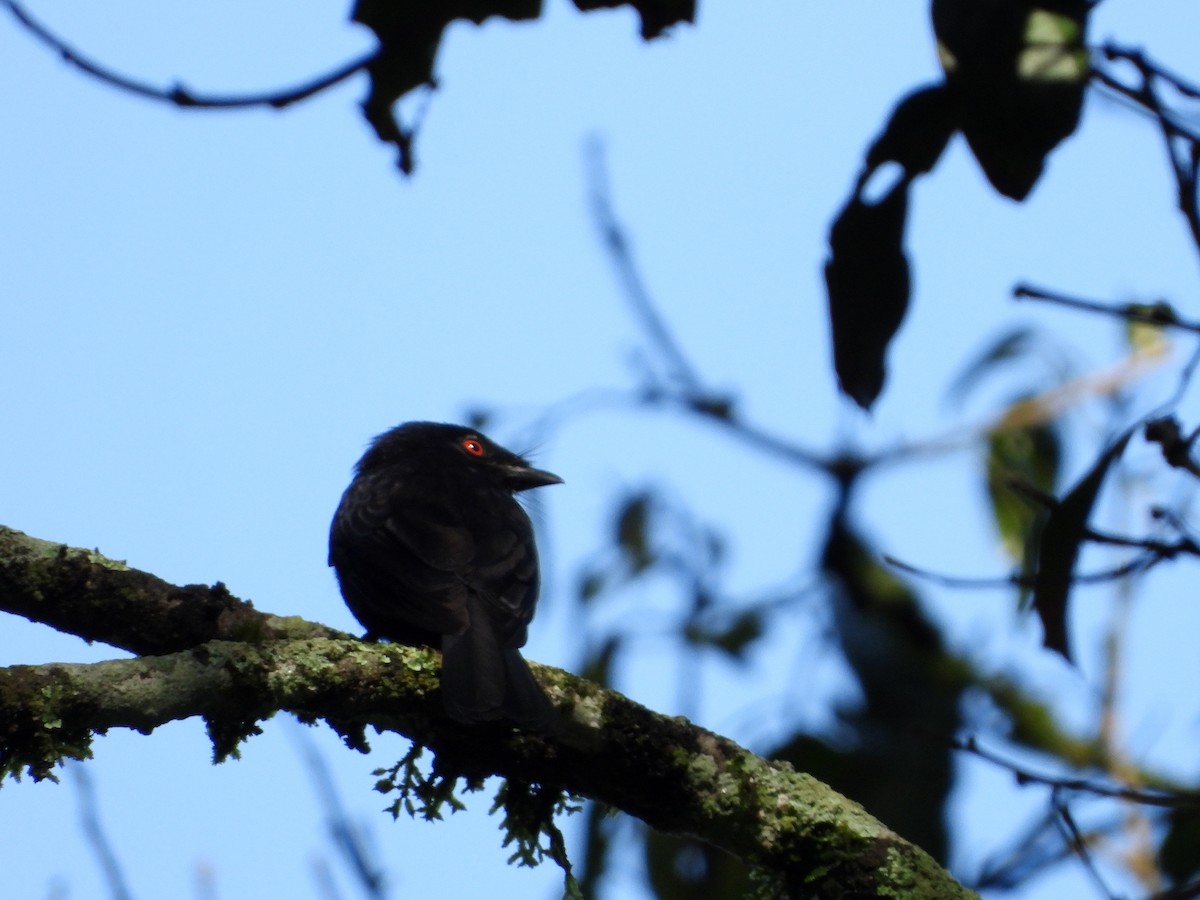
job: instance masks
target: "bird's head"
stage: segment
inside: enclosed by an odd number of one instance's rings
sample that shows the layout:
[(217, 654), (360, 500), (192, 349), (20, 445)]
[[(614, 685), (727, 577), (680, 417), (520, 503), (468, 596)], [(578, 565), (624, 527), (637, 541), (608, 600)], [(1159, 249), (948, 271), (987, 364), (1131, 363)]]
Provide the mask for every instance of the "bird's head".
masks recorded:
[(390, 466), (404, 467), (416, 473), (423, 470), (460, 473), (473, 479), (482, 479), (514, 492), (563, 482), (558, 475), (534, 467), (523, 457), (498, 445), (476, 430), (460, 425), (426, 422), (408, 422), (376, 437), (356, 467), (359, 474)]

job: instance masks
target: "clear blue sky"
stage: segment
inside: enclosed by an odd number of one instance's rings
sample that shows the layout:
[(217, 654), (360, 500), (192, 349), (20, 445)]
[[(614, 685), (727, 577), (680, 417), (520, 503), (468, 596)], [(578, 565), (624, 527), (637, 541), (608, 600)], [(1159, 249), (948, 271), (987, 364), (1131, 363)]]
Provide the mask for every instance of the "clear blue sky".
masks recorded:
[[(455, 420), (481, 404), (506, 411), (491, 436), (516, 445), (546, 407), (592, 387), (631, 387), (642, 338), (618, 291), (587, 214), (582, 144), (593, 133), (606, 141), (613, 196), (657, 303), (709, 382), (735, 390), (748, 416), (820, 451), (847, 437), (867, 448), (937, 435), (958, 421), (943, 400), (946, 383), (998, 328), (1017, 320), (1053, 329), (1087, 371), (1121, 356), (1116, 328), (1055, 310), (1013, 306), (1007, 293), (1022, 278), (1097, 298), (1166, 297), (1194, 315), (1196, 271), (1153, 127), (1092, 97), (1080, 133), (1052, 157), (1047, 176), (1023, 206), (995, 196), (958, 140), (913, 197), (908, 245), (915, 269), (914, 306), (891, 356), (891, 382), (871, 420), (851, 411), (834, 395), (820, 275), (828, 224), (846, 196), (865, 148), (899, 94), (937, 76), (924, 3), (701, 3), (699, 24), (644, 46), (629, 11), (583, 15), (553, 0), (539, 23), (454, 26), (443, 46), (413, 178), (405, 182), (358, 114), (361, 78), (285, 112), (186, 113), (118, 93), (77, 73), (0, 17), (3, 326), (0, 330), (1, 522), (40, 537), (98, 549), (176, 583), (220, 581), (261, 608), (354, 629), (324, 560), (328, 520), (365, 441), (400, 420)], [(105, 823), (137, 897), (321, 897), (312, 868), (324, 859), (348, 896), (356, 896), (333, 857), (292, 723), (279, 716), (243, 748), (244, 760), (215, 768), (199, 722), (178, 723), (147, 737), (117, 731), (97, 741), (90, 771)], [(780, 468), (679, 417), (609, 409), (570, 420), (537, 454), (567, 485), (542, 492), (543, 555), (548, 578), (527, 655), (570, 669), (582, 652), (569, 598), (581, 561), (601, 543), (613, 492), (652, 482), (666, 484), (730, 534), (729, 585), (741, 591), (779, 583), (812, 563), (829, 490), (816, 478)], [(29, 9), (79, 48), (129, 75), (212, 93), (282, 88), (333, 67), (371, 46), (365, 29), (345, 23), (345, 3), (53, 4), (31, 0)], [(509, 869), (484, 796), (447, 824), (391, 823), (369, 773), (403, 754), (398, 737), (377, 738), (370, 758), (346, 752), (326, 729), (311, 730), (354, 820), (370, 831), (398, 895), (555, 897), (559, 873)], [(981, 501), (975, 456), (968, 452), (880, 475), (860, 496), (859, 518), (886, 551), (942, 572), (1002, 571)], [(1127, 730), (1135, 757), (1177, 766), (1198, 737), (1193, 644), (1200, 616), (1181, 572), (1151, 578), (1131, 628)], [(1074, 622), (1083, 668), (1076, 674), (1039, 650), (1036, 624), (1012, 625), (1007, 594), (929, 590), (953, 640), (999, 668), (1017, 667), (1080, 722), (1094, 703), (1108, 593), (1084, 592)], [(0, 863), (6, 897), (105, 897), (77, 821), (78, 790), (68, 772), (61, 785), (6, 784), (0, 792)], [(700, 723), (757, 747), (781, 735), (780, 705), (819, 721), (841, 679), (815, 634), (773, 636), (771, 662), (745, 672), (708, 659)], [(964, 868), (1037, 812), (1043, 799), (993, 772), (969, 765), (955, 820)], [(1200, 20), (1195, 3), (1105, 0), (1092, 36), (1145, 44), (1170, 67), (1188, 73)], [(622, 673), (622, 689), (658, 710), (678, 712), (677, 672), (660, 662), (667, 596), (643, 591), (623, 608), (646, 621), (645, 655)], [(0, 631), (0, 664), (102, 660), (116, 653), (7, 616)], [(1033, 899), (1086, 890), (1084, 877), (1073, 867), (1024, 895)], [(1093, 440), (1105, 423), (1093, 409), (1075, 420)], [(1146, 395), (1161, 400), (1174, 383), (1161, 375)], [(609, 896), (640, 896), (629, 876)]]

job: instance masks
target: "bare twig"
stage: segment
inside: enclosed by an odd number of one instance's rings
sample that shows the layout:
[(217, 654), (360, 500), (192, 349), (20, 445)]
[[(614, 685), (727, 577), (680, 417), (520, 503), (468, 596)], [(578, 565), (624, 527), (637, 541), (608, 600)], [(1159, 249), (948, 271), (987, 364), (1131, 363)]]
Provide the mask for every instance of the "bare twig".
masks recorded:
[(67, 767), (77, 786), (82, 829), (99, 862), (113, 900), (132, 900), (132, 894), (118, 857), (100, 820), (99, 805), (87, 763), (71, 760)]
[(1187, 222), (1195, 247), (1200, 251), (1200, 207), (1197, 196), (1197, 181), (1200, 174), (1200, 133), (1190, 128), (1162, 101), (1158, 89), (1161, 82), (1186, 99), (1193, 100), (1200, 98), (1200, 89), (1152, 62), (1140, 51), (1108, 44), (1102, 50), (1106, 60), (1127, 63), (1136, 70), (1140, 83), (1130, 86), (1100, 68), (1092, 70), (1094, 79), (1105, 88), (1130, 101), (1153, 117), (1158, 123), (1177, 184), (1177, 206)]
[[(904, 572), (932, 582), (944, 587), (959, 588), (977, 588), (982, 589), (1004, 587), (1032, 588), (1034, 584), (1033, 578), (1017, 574), (987, 578), (964, 577), (935, 572), (898, 559), (885, 553), (882, 558), (884, 562)], [(1151, 551), (1137, 555), (1125, 563), (1107, 570), (1073, 575), (1072, 582), (1077, 585), (1102, 584), (1144, 572), (1165, 558)]]
[(1171, 306), (1165, 303), (1143, 304), (1113, 304), (1077, 297), (1023, 283), (1013, 287), (1013, 297), (1018, 300), (1029, 299), (1047, 302), (1072, 308), (1116, 317), (1128, 321), (1173, 328), (1200, 334), (1200, 322), (1190, 321), (1180, 318)]
[[(735, 414), (732, 400), (705, 385), (657, 309), (633, 257), (630, 241), (614, 210), (604, 160), (604, 147), (598, 138), (592, 138), (585, 147), (592, 214), (624, 294), (666, 372), (666, 377), (659, 382), (651, 380), (639, 395), (638, 402), (645, 404), (671, 404), (701, 416), (757, 450), (781, 457), (789, 462), (839, 475), (847, 469), (847, 458), (827, 459), (790, 441), (739, 420)], [(853, 467), (856, 473), (864, 467), (856, 463)]]
[(882, 557), (884, 563), (906, 573), (935, 583), (943, 587), (962, 588), (1003, 588), (1023, 585), (1023, 580), (1019, 575), (1001, 576), (991, 578), (969, 577), (960, 577), (932, 571), (901, 560), (885, 553)]
[(129, 93), (182, 108), (205, 109), (234, 109), (263, 106), (280, 109), (310, 97), (345, 80), (366, 68), (378, 56), (379, 50), (374, 50), (308, 83), (280, 91), (255, 94), (221, 96), (197, 94), (179, 84), (167, 89), (123, 75), (77, 51), (35, 19), (15, 0), (0, 0), (25, 29), (69, 64), (105, 83)]
[(648, 336), (666, 362), (669, 374), (690, 396), (702, 396), (706, 393), (696, 372), (655, 308), (643, 279), (633, 259), (629, 241), (613, 210), (605, 163), (603, 142), (594, 137), (586, 143), (587, 170), (589, 185), (589, 198), (594, 220), (601, 233), (604, 244), (626, 297)]
[(1172, 559), (1181, 554), (1200, 556), (1200, 548), (1191, 537), (1184, 537), (1173, 543), (1169, 543), (1153, 538), (1137, 538), (1110, 534), (1089, 528), (1085, 532), (1086, 539), (1098, 544), (1128, 548), (1144, 549), (1147, 553), (1163, 559)]
[(1173, 809), (1183, 808), (1200, 809), (1200, 792), (1178, 790), (1161, 790), (1075, 778), (1067, 778), (1041, 774), (1022, 767), (994, 752), (982, 748), (973, 736), (963, 740), (952, 741), (953, 748), (970, 754), (1011, 772), (1019, 785), (1040, 785), (1053, 788), (1060, 792), (1068, 792), (1117, 799), (1142, 805)]
[(309, 773), (311, 784), (319, 795), (334, 846), (343, 858), (366, 897), (372, 900), (383, 900), (387, 897), (386, 878), (383, 869), (364, 837), (363, 830), (351, 820), (343, 804), (328, 764), (304, 726), (298, 724), (295, 731), (297, 744)]
[(1077, 826), (1067, 804), (1056, 795), (1054, 799), (1054, 807), (1058, 815), (1058, 823), (1067, 844), (1081, 862), (1102, 895), (1110, 900), (1118, 900), (1117, 896), (1108, 887), (1096, 866), (1089, 848), (1089, 840)]

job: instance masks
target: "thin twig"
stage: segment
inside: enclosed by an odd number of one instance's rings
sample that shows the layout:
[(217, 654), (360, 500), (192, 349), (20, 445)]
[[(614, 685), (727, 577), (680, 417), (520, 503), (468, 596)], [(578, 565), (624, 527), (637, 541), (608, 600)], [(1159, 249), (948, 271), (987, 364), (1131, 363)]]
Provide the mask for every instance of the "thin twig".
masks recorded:
[(1067, 843), (1081, 862), (1099, 890), (1109, 900), (1118, 900), (1117, 896), (1108, 888), (1092, 858), (1087, 838), (1077, 826), (1067, 804), (1055, 795), (1054, 807), (1058, 815), (1058, 822)]
[(1015, 842), (1014, 847), (1002, 861), (986, 863), (976, 881), (969, 885), (981, 892), (987, 889), (1010, 891), (1033, 880), (1033, 878), (1068, 858), (1072, 853), (1060, 840), (1056, 813), (1050, 811), (1045, 818), (1034, 824), (1025, 837)]
[(1085, 532), (1086, 539), (1098, 544), (1128, 548), (1142, 549), (1162, 559), (1172, 559), (1181, 554), (1200, 556), (1200, 548), (1191, 537), (1184, 537), (1173, 543), (1169, 543), (1152, 538), (1135, 538), (1107, 533), (1088, 528)]
[(120, 74), (74, 49), (35, 19), (14, 0), (0, 0), (25, 29), (69, 64), (105, 83), (129, 93), (182, 108), (209, 109), (233, 109), (263, 106), (280, 109), (314, 95), (345, 80), (368, 67), (378, 57), (379, 49), (374, 50), (308, 83), (277, 92), (225, 96), (197, 94), (179, 84), (169, 88), (164, 88)]
[[(1163, 82), (1182, 96), (1192, 100), (1200, 96), (1200, 89), (1152, 62), (1141, 52), (1108, 45), (1103, 51), (1109, 61), (1123, 61), (1132, 65), (1139, 74), (1140, 84), (1134, 87), (1125, 84), (1101, 69), (1093, 69), (1093, 77), (1099, 84), (1148, 112), (1158, 123), (1177, 184), (1177, 207), (1187, 221), (1194, 245), (1200, 251), (1200, 207), (1197, 196), (1197, 177), (1200, 172), (1200, 134), (1184, 125), (1161, 100), (1156, 89), (1158, 83)], [(1185, 142), (1189, 147), (1184, 153), (1179, 152), (1177, 141)]]
[(844, 458), (827, 459), (790, 441), (739, 420), (734, 413), (732, 400), (707, 388), (656, 308), (633, 257), (630, 241), (614, 212), (604, 159), (604, 147), (598, 138), (591, 138), (585, 146), (589, 195), (593, 216), (609, 258), (627, 299), (657, 355), (662, 359), (667, 376), (660, 384), (650, 378), (638, 399), (642, 404), (671, 404), (701, 416), (755, 449), (807, 467), (839, 475), (846, 467)]
[[(1200, 100), (1200, 87), (1193, 85), (1159, 64), (1154, 64), (1153, 69), (1157, 76), (1170, 84), (1177, 92), (1186, 97), (1193, 99)], [(1133, 61), (1141, 68), (1149, 67), (1140, 51), (1121, 47), (1110, 43), (1101, 48), (1106, 59), (1113, 60), (1123, 59)]]
[(1011, 772), (1019, 785), (1035, 784), (1053, 788), (1057, 790), (1122, 800), (1143, 805), (1173, 809), (1187, 809), (1200, 808), (1200, 793), (1179, 791), (1154, 790), (1128, 785), (1102, 783), (1085, 779), (1065, 778), (1040, 774), (1024, 768), (994, 752), (981, 748), (973, 736), (961, 741), (955, 740), (951, 742), (952, 748), (970, 754)]
[(922, 568), (899, 559), (889, 554), (883, 554), (882, 562), (903, 572), (935, 583), (942, 587), (959, 588), (976, 588), (980, 589), (1028, 586), (1020, 575), (1001, 576), (990, 578), (953, 576)]
[[(980, 589), (1010, 587), (1030, 589), (1034, 587), (1034, 577), (1017, 574), (989, 578), (956, 576), (932, 571), (898, 559), (885, 553), (882, 558), (885, 563), (913, 576), (919, 577), (943, 587)], [(1072, 575), (1073, 585), (1087, 585), (1107, 583), (1147, 571), (1163, 559), (1162, 555), (1152, 552), (1145, 552), (1118, 566), (1107, 570)]]
[(345, 809), (328, 765), (305, 727), (297, 724), (295, 729), (296, 743), (308, 768), (311, 784), (320, 797), (334, 846), (341, 855), (365, 895), (373, 900), (383, 900), (387, 896), (385, 872), (374, 855), (359, 827), (352, 822)]
[(655, 308), (639, 271), (633, 260), (629, 241), (613, 210), (605, 163), (603, 142), (594, 137), (586, 143), (589, 196), (594, 220), (602, 235), (604, 244), (626, 297), (654, 345), (667, 362), (669, 372), (691, 396), (702, 396), (706, 393), (698, 376)]
[(1111, 304), (1073, 296), (1022, 283), (1013, 288), (1012, 295), (1016, 300), (1029, 299), (1052, 303), (1072, 308), (1116, 317), (1128, 321), (1178, 329), (1200, 334), (1200, 322), (1184, 320), (1178, 316), (1172, 307), (1165, 303), (1147, 304)]
[(133, 895), (130, 890), (122, 866), (101, 822), (95, 789), (86, 763), (72, 761), (67, 767), (74, 777), (78, 790), (81, 824), (83, 831), (99, 862), (112, 897), (116, 900), (132, 900)]

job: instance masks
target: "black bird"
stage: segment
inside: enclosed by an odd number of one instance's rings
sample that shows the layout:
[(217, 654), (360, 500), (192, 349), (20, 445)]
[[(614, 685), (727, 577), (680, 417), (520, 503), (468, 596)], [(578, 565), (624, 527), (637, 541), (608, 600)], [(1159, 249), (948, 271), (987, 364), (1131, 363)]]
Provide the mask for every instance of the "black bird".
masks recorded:
[(562, 482), (558, 476), (532, 467), (525, 459), (499, 446), (469, 427), (410, 421), (375, 438), (359, 462), (331, 523), (329, 563), (335, 570), (345, 603), (367, 631), (366, 638), (439, 648), (443, 654), (442, 687), (446, 711), (453, 720), (471, 723), (505, 719), (548, 734), (557, 730), (558, 716), (517, 649), (525, 644), (539, 591), (539, 573), (531, 520), (513, 495), (522, 490)]

